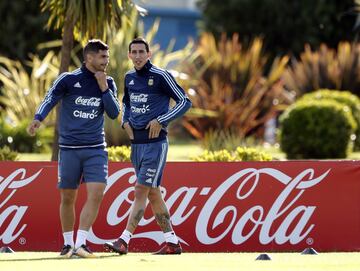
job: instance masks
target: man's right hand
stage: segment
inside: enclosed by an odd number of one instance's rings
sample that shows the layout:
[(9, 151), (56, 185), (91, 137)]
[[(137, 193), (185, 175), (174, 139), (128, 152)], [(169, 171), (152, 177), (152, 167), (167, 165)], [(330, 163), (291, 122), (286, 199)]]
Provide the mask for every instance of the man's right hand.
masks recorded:
[(42, 123), (38, 120), (33, 120), (29, 125), (27, 129), (27, 131), (30, 136), (34, 136), (36, 133), (36, 132), (39, 128), (41, 124)]
[(129, 122), (127, 122), (123, 124), (123, 126), (128, 135), (131, 141), (132, 139), (133, 141), (134, 137), (132, 128), (129, 123)]

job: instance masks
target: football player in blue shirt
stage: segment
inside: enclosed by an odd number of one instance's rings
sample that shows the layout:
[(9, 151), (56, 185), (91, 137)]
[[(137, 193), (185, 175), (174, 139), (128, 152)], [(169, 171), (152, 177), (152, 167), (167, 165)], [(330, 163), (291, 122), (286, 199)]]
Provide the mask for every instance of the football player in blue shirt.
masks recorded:
[[(160, 192), (160, 186), (168, 148), (167, 129), (169, 122), (181, 116), (191, 107), (191, 103), (184, 91), (177, 83), (169, 72), (153, 65), (150, 61), (151, 54), (148, 43), (143, 38), (135, 38), (129, 45), (128, 55), (134, 64), (134, 69), (126, 73), (123, 103), (122, 125), (131, 140), (131, 160), (136, 172), (137, 180), (135, 187), (135, 197), (128, 220), (126, 228), (121, 235), (119, 239), (114, 242), (108, 242), (104, 244), (106, 250), (124, 254), (128, 253), (128, 244), (139, 222), (144, 214), (147, 200), (148, 199), (157, 222), (164, 234), (165, 244), (156, 254), (181, 254), (182, 249), (178, 239), (173, 230), (170, 220), (170, 215)], [(170, 99), (174, 100), (176, 104), (170, 108)]]
[[(70, 259), (73, 253), (84, 258), (91, 258), (95, 256), (86, 245), (86, 240), (88, 232), (96, 218), (102, 200), (108, 174), (108, 156), (105, 149), (104, 120), (104, 111), (110, 118), (115, 119), (121, 110), (117, 97), (117, 90), (113, 79), (105, 74), (106, 69), (109, 62), (109, 47), (100, 40), (90, 40), (84, 48), (83, 52), (84, 60), (82, 67), (71, 72), (62, 73), (54, 82), (37, 111), (33, 120), (28, 129), (29, 135), (34, 135), (40, 126), (42, 120), (44, 120), (53, 107), (61, 100), (59, 115), (59, 140), (58, 185), (61, 197), (60, 210), (60, 217), (64, 241), (64, 245), (59, 256)], [(81, 181), (86, 184), (87, 192), (87, 199), (82, 209), (75, 244), (74, 240), (75, 206), (78, 190)]]

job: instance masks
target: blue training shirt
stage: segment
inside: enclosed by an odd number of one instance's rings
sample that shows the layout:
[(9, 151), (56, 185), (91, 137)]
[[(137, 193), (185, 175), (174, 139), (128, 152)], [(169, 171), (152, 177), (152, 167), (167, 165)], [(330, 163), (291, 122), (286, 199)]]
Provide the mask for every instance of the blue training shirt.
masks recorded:
[(71, 72), (62, 73), (54, 82), (37, 111), (34, 118), (40, 121), (44, 119), (55, 105), (61, 100), (59, 119), (59, 144), (60, 148), (79, 148), (98, 147), (105, 146), (104, 117), (104, 111), (110, 118), (115, 119), (118, 115), (120, 111), (120, 106), (117, 97), (117, 89), (113, 79), (109, 75), (107, 78), (109, 89), (104, 92), (102, 92), (93, 73), (82, 64), (82, 67)]
[[(170, 121), (183, 115), (191, 106), (191, 102), (181, 87), (177, 83), (169, 72), (163, 69), (158, 68), (148, 61), (141, 70), (132, 70), (125, 74), (125, 82), (123, 102), (122, 125), (128, 121), (134, 132), (134, 139), (131, 143), (146, 143), (159, 141), (167, 137), (167, 127)], [(153, 119), (157, 119), (163, 127), (158, 138), (153, 139), (149, 139), (149, 130), (145, 130), (146, 125)], [(170, 97), (177, 103), (171, 109), (170, 107)]]

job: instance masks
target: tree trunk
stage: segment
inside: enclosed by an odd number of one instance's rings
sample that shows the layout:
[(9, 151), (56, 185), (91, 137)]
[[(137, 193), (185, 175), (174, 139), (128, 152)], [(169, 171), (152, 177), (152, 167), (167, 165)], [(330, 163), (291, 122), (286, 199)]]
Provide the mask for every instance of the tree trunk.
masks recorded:
[[(62, 40), (61, 55), (61, 60), (59, 72), (59, 75), (64, 72), (67, 72), (69, 68), (71, 59), (71, 51), (73, 47), (74, 39), (73, 34), (75, 21), (73, 17), (72, 11), (68, 9), (66, 18), (64, 24)], [(54, 130), (54, 135), (52, 149), (52, 154), (51, 161), (58, 161), (58, 153), (59, 149), (58, 142), (59, 134), (58, 130), (59, 114), (60, 102), (56, 107), (56, 120)]]

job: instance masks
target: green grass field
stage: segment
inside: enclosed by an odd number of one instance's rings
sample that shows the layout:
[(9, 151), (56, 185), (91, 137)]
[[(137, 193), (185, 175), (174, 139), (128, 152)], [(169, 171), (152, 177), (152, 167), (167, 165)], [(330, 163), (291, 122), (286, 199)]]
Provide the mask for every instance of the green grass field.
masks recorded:
[[(189, 157), (191, 156), (195, 156), (202, 153), (202, 149), (200, 145), (196, 143), (192, 142), (194, 143), (182, 144), (172, 144), (170, 143), (168, 154), (168, 161), (189, 161)], [(19, 161), (50, 161), (51, 157), (51, 153), (20, 153), (19, 156)]]
[(126, 270), (157, 271), (161, 270), (178, 271), (226, 271), (230, 270), (243, 271), (296, 271), (305, 270), (318, 271), (322, 270), (327, 271), (353, 271), (360, 270), (360, 253), (321, 253), (318, 255), (302, 255), (299, 253), (268, 253), (272, 260), (268, 261), (263, 261), (255, 260), (259, 253), (183, 253), (182, 255), (166, 256), (157, 256), (146, 253), (130, 253), (125, 256), (119, 256), (107, 253), (94, 253), (100, 257), (96, 259), (80, 259), (76, 258), (68, 259), (57, 259), (58, 253), (52, 252), (16, 252), (14, 253), (0, 253), (0, 270), (14, 270), (18, 271), (25, 270), (47, 271), (82, 270), (92, 271), (95, 270)]

